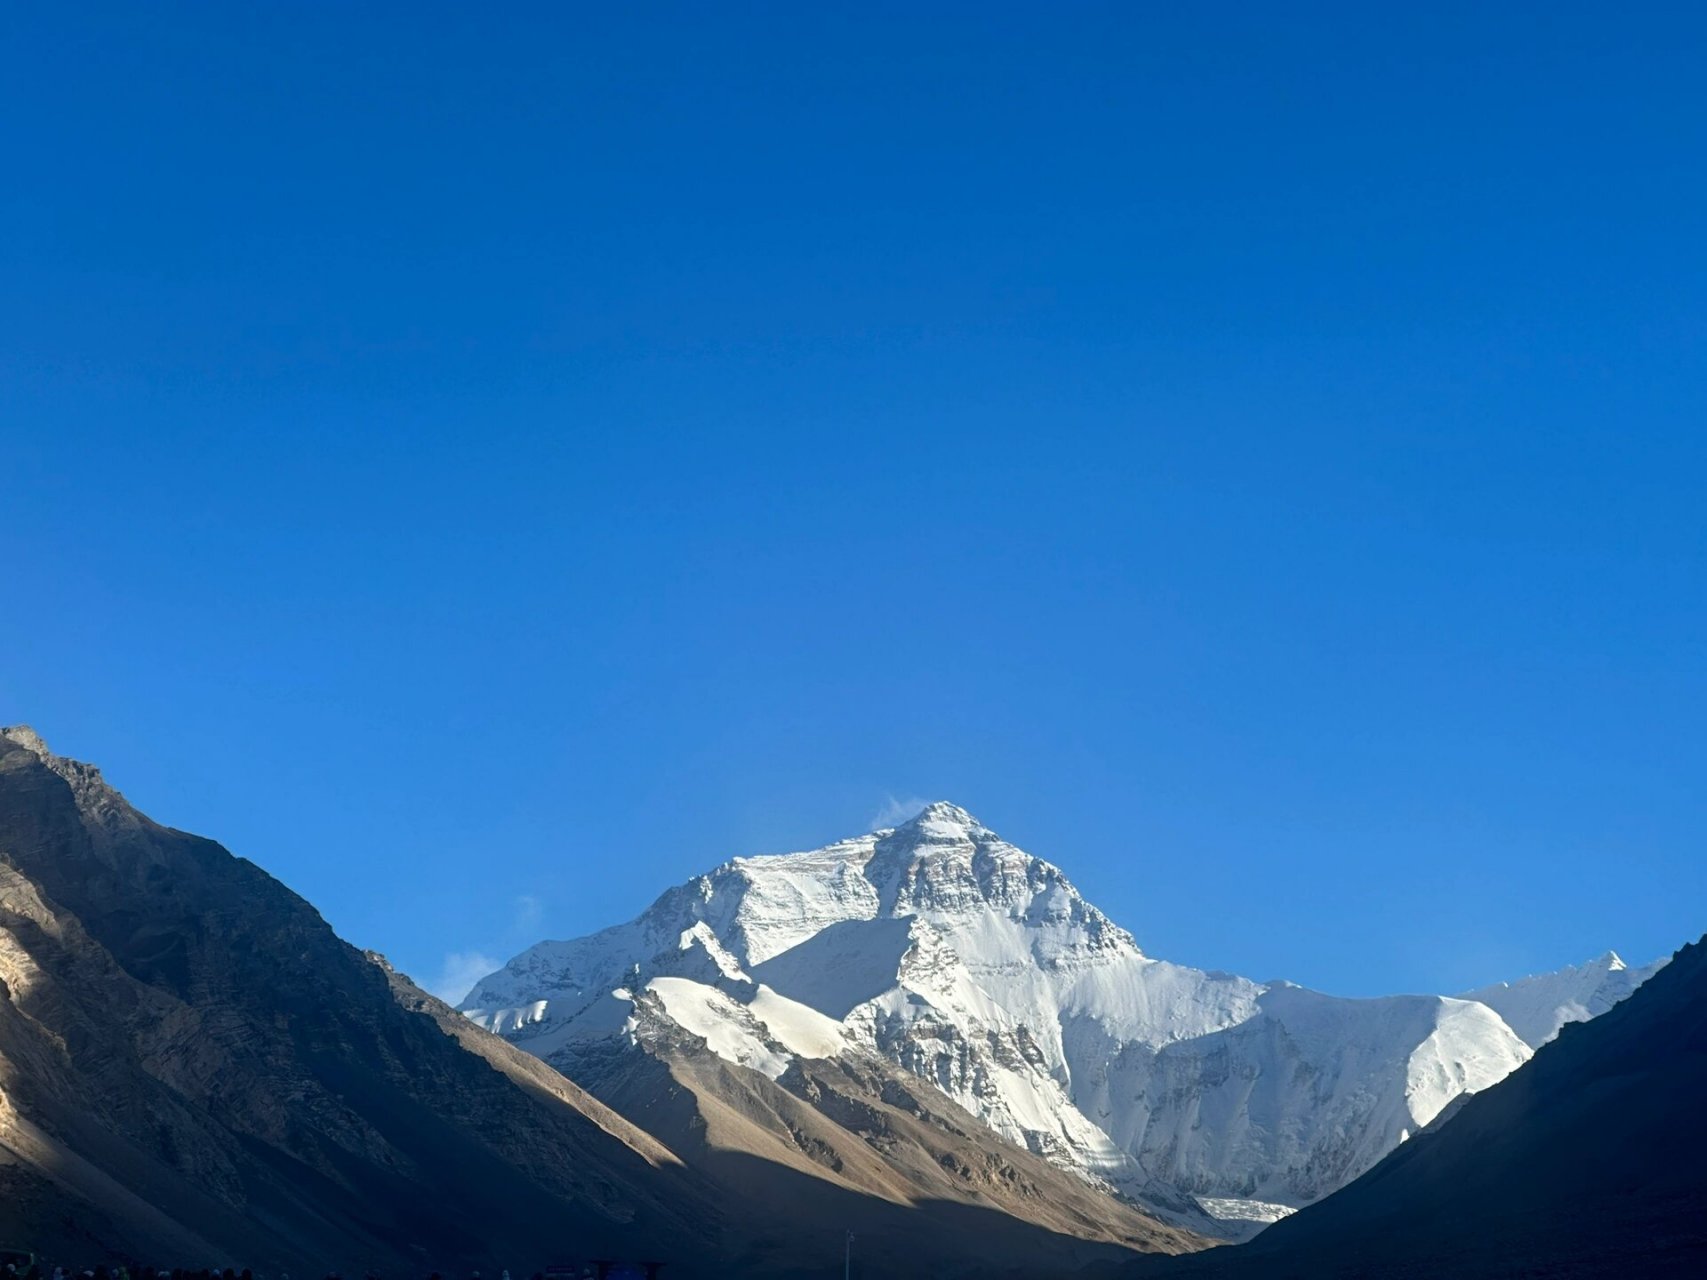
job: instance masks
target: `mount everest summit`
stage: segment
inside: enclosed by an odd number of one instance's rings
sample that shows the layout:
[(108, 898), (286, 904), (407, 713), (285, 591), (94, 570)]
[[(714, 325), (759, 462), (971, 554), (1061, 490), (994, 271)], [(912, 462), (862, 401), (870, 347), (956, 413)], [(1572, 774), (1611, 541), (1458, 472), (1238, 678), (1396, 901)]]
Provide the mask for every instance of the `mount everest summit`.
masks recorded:
[(1235, 1238), (1349, 1183), (1459, 1099), (1504, 1079), (1566, 1023), (1603, 1013), (1660, 966), (1629, 970), (1614, 954), (1575, 968), (1462, 995), (1350, 999), (1171, 964), (1145, 955), (1132, 936), (1085, 900), (1058, 868), (1009, 844), (958, 806), (937, 802), (906, 823), (803, 853), (739, 858), (666, 893), (636, 920), (578, 940), (537, 944), (479, 983), (461, 1005), (467, 1016), (599, 1092), (596, 1079), (620, 1080), (612, 1064), (663, 1035), (795, 1088), (821, 1062), (918, 1077), (1007, 1140), (1186, 1227)]

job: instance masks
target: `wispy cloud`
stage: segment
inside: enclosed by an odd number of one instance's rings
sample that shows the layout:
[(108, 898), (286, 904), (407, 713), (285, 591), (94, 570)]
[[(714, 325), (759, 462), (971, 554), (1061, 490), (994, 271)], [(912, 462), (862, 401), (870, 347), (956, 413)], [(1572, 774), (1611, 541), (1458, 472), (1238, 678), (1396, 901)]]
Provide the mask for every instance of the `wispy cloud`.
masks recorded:
[(515, 902), (515, 913), (511, 928), (513, 933), (523, 937), (530, 943), (537, 940), (537, 934), (543, 918), (544, 904), (539, 897), (529, 894), (517, 895)]
[(895, 827), (918, 815), (930, 802), (925, 799), (914, 796), (899, 798), (893, 795), (885, 795), (881, 804), (869, 821), (869, 828), (873, 830)]
[[(503, 967), (503, 962), (476, 948), (446, 953), (436, 979), (423, 985), (433, 994), (453, 1005), (461, 1002), (480, 980)], [(534, 894), (520, 894), (515, 897), (503, 937), (496, 945), (509, 949), (532, 945), (540, 940), (544, 911), (544, 900)], [(489, 935), (484, 941), (486, 945), (494, 945)]]
[(438, 978), (426, 985), (432, 994), (453, 1005), (460, 1003), (480, 980), (501, 967), (501, 963), (477, 951), (446, 953)]

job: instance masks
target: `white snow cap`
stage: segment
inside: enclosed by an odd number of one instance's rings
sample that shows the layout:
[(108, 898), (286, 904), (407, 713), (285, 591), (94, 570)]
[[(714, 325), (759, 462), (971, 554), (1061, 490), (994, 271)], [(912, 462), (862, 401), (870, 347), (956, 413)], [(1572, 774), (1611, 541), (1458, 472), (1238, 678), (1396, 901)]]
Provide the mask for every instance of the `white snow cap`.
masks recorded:
[(940, 800), (927, 805), (917, 814), (894, 829), (913, 828), (922, 830), (931, 827), (939, 827), (966, 832), (986, 829), (973, 815), (963, 808), (951, 802)]
[(1158, 1207), (1214, 1202), (1225, 1220), (1264, 1220), (1339, 1188), (1430, 1122), (1455, 1096), (1487, 1087), (1523, 1063), (1560, 1016), (1589, 1016), (1640, 979), (1613, 956), (1558, 976), (1560, 990), (1537, 978), (1500, 990), (1517, 998), (1409, 996), (1359, 1001), (1156, 961), (1082, 895), (1059, 868), (1006, 842), (960, 805), (936, 800), (905, 822), (801, 853), (739, 857), (663, 895), (636, 920), (575, 941), (540, 943), (479, 984), (463, 1007), (470, 1016), (573, 1074), (577, 1054), (614, 1036), (641, 1037), (644, 1019), (664, 1017), (720, 1055), (775, 1076), (796, 1057), (875, 1053), (921, 1077), (1008, 1139)]

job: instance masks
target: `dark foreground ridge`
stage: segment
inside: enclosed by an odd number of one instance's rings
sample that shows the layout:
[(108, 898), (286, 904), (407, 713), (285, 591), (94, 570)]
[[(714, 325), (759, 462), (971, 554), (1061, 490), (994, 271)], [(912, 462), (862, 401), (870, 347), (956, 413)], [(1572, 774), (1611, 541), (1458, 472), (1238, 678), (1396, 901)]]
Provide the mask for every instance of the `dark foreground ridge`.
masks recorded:
[(26, 731), (7, 731), (0, 745), (0, 1241), (69, 1261), (141, 1256), (317, 1275), (334, 1265), (353, 1273), (476, 1266), (494, 1256), (549, 1259), (569, 1242), (622, 1257), (661, 1247), (689, 1254), (721, 1228), (706, 1191), (669, 1153), (559, 1076), (495, 1040), (471, 1047), (445, 1030), (456, 1016), (377, 960), (343, 943), (308, 904), (256, 867), (207, 840), (159, 826), (135, 811), (89, 767), (54, 757)]
[(1673, 962), (1617, 1007), (1589, 1022), (1572, 1025), (1505, 1081), (1467, 1100), (1452, 1119), (1408, 1142), (1351, 1185), (1272, 1227), (1248, 1245), (1166, 1262), (1131, 1264), (1128, 1280), (1291, 1280), (1520, 1277), (1707, 1277), (1707, 944), (1706, 940), (1682, 948)]
[[(1095, 1223), (1048, 1179), (1057, 1173), (1023, 1152), (977, 1151), (992, 1169), (1031, 1170), (1006, 1202), (970, 1189), (954, 1197), (901, 1177), (885, 1195), (830, 1178), (828, 1165), (706, 1145), (696, 1123), (671, 1136), (687, 1160), (543, 1063), (478, 1028), (383, 963), (341, 941), (311, 906), (245, 859), (140, 815), (90, 767), (54, 755), (27, 729), (0, 730), (0, 1242), (78, 1268), (147, 1258), (187, 1267), (252, 1267), (257, 1275), (499, 1276), (587, 1258), (664, 1259), (666, 1278), (726, 1274), (841, 1275), (845, 1225), (856, 1229), (857, 1275), (1057, 1275), (1140, 1248), (1190, 1249), (1201, 1243), (1111, 1201)], [(761, 1129), (793, 1103), (743, 1076), (714, 1099), (724, 1117), (750, 1106)], [(817, 1147), (851, 1143), (835, 1161), (894, 1138), (911, 1119), (895, 1113), (863, 1133), (807, 1134)], [(637, 1114), (676, 1115), (686, 1080), (657, 1072), (657, 1093), (622, 1098)], [(940, 1164), (973, 1163), (941, 1116), (925, 1116)], [(797, 1130), (819, 1123), (799, 1111)]]

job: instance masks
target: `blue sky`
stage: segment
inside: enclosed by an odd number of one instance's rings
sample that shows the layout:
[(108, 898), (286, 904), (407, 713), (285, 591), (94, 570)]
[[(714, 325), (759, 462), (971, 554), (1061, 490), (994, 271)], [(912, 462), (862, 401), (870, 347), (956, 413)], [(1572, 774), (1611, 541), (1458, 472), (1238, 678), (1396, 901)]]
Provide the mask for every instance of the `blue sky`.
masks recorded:
[(626, 920), (664, 888), (736, 854), (820, 845), (913, 798), (951, 798), (1066, 871), (1154, 955), (1352, 994), (1461, 988), (1617, 950), (1645, 961), (1707, 928), (1703, 491), (1707, 491), (1706, 19), (1695, 6), (952, 6), (270, 6), (12, 8), (1, 21), (0, 445), (6, 503), (0, 721), (28, 721), (165, 822), (213, 835), (310, 897), (344, 934), (431, 982), (447, 963)]

